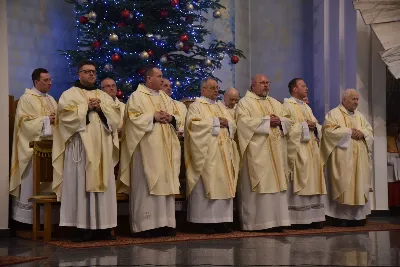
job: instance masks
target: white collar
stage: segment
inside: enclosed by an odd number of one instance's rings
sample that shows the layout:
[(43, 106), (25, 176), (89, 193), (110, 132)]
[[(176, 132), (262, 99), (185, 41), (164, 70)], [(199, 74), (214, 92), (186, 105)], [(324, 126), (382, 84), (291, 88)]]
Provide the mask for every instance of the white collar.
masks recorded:
[(210, 103), (211, 104), (216, 104), (216, 100), (212, 100), (204, 96), (201, 96), (201, 100), (202, 99)]
[(47, 93), (43, 93), (38, 90), (37, 90), (34, 86), (31, 90), (42, 96), (47, 97)]
[(290, 97), (295, 101), (296, 101), (297, 105), (298, 104), (304, 105), (305, 104), (303, 100), (298, 99), (294, 97)]

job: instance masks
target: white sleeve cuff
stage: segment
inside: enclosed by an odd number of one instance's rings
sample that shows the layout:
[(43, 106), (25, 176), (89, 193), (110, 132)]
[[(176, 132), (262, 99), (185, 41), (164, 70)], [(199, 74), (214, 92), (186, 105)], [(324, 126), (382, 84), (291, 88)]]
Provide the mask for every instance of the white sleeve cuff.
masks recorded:
[(214, 117), (213, 120), (212, 130), (211, 134), (214, 136), (218, 136), (218, 135), (220, 131), (220, 124), (219, 119), (218, 117)]
[(339, 140), (339, 141), (336, 146), (340, 148), (347, 149), (350, 144), (351, 140), (352, 131), (350, 128), (348, 134), (341, 138), (343, 139)]
[(50, 118), (48, 116), (44, 116), (43, 119), (42, 136), (51, 136), (52, 134), (52, 128), (50, 122)]
[(302, 129), (302, 136), (301, 140), (302, 142), (306, 142), (310, 141), (310, 131), (308, 125), (308, 123), (307, 122), (303, 122), (301, 123)]
[(232, 139), (234, 138), (233, 128), (231, 122), (228, 122), (229, 137)]
[(152, 117), (150, 121), (149, 122), (149, 123), (145, 129), (145, 133), (148, 133), (153, 131), (155, 125), (154, 121), (154, 117)]
[(262, 120), (261, 124), (258, 126), (255, 132), (257, 134), (269, 134), (270, 130), (270, 116), (265, 116), (267, 117), (263, 117)]
[(286, 123), (288, 122), (285, 120), (289, 120), (286, 118), (282, 118), (280, 117), (281, 124), (283, 135), (287, 135), (289, 131), (288, 132), (288, 127)]

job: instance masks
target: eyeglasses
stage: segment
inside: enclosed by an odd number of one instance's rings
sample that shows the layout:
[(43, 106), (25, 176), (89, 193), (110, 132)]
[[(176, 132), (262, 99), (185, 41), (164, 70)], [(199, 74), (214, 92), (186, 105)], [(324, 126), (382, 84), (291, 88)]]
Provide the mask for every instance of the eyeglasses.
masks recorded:
[(102, 89), (109, 88), (116, 88), (116, 84), (109, 84), (111, 85), (106, 85), (102, 87)]
[(82, 70), (78, 72), (86, 74), (91, 74), (96, 75), (96, 70)]

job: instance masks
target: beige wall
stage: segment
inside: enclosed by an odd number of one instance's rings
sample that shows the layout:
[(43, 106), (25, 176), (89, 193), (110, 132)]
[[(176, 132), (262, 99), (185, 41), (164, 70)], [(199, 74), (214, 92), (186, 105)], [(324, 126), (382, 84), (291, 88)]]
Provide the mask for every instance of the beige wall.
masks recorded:
[[(9, 85), (8, 80), (8, 51), (7, 24), (6, 1), (0, 1), (0, 77), (1, 84), (0, 91), (0, 125), (2, 125), (0, 133), (0, 146), (3, 150), (8, 151), (9, 130), (8, 109), (8, 89)], [(8, 229), (8, 214), (9, 196), (8, 191), (9, 185), (8, 166), (9, 158), (8, 153), (2, 152), (0, 158), (0, 229)]]

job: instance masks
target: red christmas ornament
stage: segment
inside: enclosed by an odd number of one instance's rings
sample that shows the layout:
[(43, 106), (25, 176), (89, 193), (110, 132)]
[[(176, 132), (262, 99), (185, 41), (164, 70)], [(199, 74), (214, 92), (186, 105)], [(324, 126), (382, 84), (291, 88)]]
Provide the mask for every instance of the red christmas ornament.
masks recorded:
[(139, 72), (139, 75), (143, 76), (144, 75), (146, 70), (144, 69), (139, 69), (138, 74)]
[(231, 62), (234, 64), (238, 63), (239, 61), (239, 57), (237, 56), (232, 56), (231, 58)]
[(170, 5), (171, 3), (171, 6), (175, 7), (179, 5), (179, 0), (171, 0)]
[(111, 58), (114, 63), (116, 63), (120, 61), (120, 59), (121, 59), (119, 54), (116, 53), (112, 55), (112, 58)]
[(147, 53), (148, 53), (150, 57), (154, 56), (154, 52), (152, 50), (148, 50)]
[(180, 37), (180, 41), (185, 42), (187, 42), (189, 40), (189, 36), (185, 33), (186, 34), (182, 34)]
[(138, 24), (137, 27), (139, 30), (144, 31), (145, 29), (145, 24), (142, 22)]
[(129, 18), (131, 14), (132, 13), (128, 10), (126, 9), (121, 12), (121, 17), (124, 19), (129, 19)]
[(84, 16), (82, 16), (79, 18), (79, 22), (82, 24), (86, 24), (89, 20), (88, 17)]
[(121, 90), (117, 90), (116, 96), (119, 98), (122, 98), (123, 96), (123, 92)]
[(188, 45), (184, 45), (183, 47), (183, 51), (187, 53), (188, 51), (189, 53), (190, 47), (189, 45)]
[(123, 22), (120, 22), (116, 25), (119, 27), (123, 27), (127, 25)]
[(162, 10), (160, 11), (160, 15), (163, 19), (164, 18), (168, 17), (168, 11), (166, 10)]
[(101, 45), (100, 41), (97, 40), (92, 43), (92, 47), (95, 49), (99, 49)]

